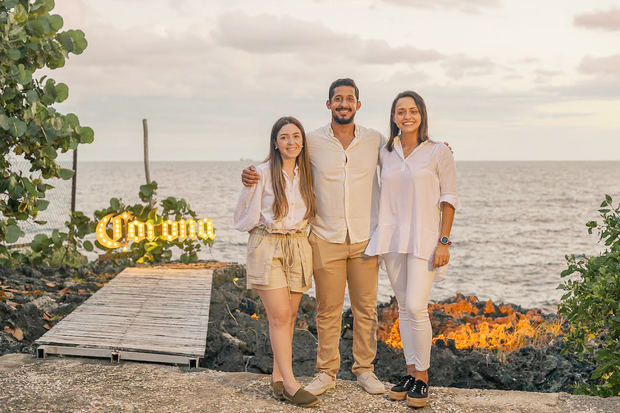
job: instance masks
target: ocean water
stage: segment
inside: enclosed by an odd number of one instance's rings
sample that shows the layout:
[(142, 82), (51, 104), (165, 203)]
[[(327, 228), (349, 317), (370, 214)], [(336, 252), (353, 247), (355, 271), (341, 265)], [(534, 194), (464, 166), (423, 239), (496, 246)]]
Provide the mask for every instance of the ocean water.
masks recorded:
[[(435, 283), (431, 299), (443, 299), (456, 293), (475, 294), (478, 298), (553, 309), (562, 293), (556, 288), (561, 281), (560, 272), (566, 268), (564, 256), (568, 254), (589, 255), (600, 253), (603, 247), (597, 243), (597, 236), (587, 234), (585, 222), (598, 217), (597, 210), (605, 194), (612, 195), (616, 204), (620, 199), (620, 162), (457, 162), (458, 186), (463, 208), (456, 213), (452, 234), (451, 264), (444, 279)], [(199, 216), (211, 218), (216, 228), (216, 240), (213, 248), (202, 252), (201, 258), (244, 263), (247, 234), (233, 230), (232, 216), (241, 186), (239, 173), (251, 162), (216, 162), (192, 163), (153, 162), (151, 166), (151, 178), (159, 183), (159, 199), (171, 196), (186, 199)], [(138, 202), (138, 187), (145, 182), (143, 164), (139, 162), (78, 163), (77, 209), (89, 214), (107, 205), (110, 197), (120, 197), (127, 203)], [(392, 294), (387, 276), (382, 269), (379, 282), (379, 301), (387, 301)]]

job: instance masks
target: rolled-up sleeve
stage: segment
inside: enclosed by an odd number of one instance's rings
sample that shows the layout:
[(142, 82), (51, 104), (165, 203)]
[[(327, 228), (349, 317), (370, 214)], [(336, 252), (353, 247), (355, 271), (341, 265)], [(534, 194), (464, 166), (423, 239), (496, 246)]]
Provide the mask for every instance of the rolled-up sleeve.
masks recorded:
[(457, 210), (461, 208), (460, 200), (457, 194), (457, 190), (456, 167), (452, 152), (447, 146), (443, 145), (439, 148), (438, 173), (440, 188), (440, 193), (439, 206), (442, 202), (446, 202), (452, 205)]
[(235, 229), (246, 232), (256, 227), (259, 223), (261, 212), (263, 187), (265, 180), (262, 175), (261, 171), (257, 170), (260, 176), (260, 180), (257, 184), (250, 187), (244, 186), (239, 196), (236, 208), (233, 216)]

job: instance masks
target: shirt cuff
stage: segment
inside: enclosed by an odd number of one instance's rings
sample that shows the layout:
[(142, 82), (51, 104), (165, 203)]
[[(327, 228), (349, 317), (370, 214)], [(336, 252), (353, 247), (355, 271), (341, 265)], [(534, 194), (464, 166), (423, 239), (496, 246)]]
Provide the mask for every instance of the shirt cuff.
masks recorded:
[(461, 209), (461, 206), (460, 201), (457, 195), (449, 194), (443, 194), (442, 196), (441, 194), (438, 204), (439, 207), (442, 202), (446, 202), (450, 204), (457, 210)]

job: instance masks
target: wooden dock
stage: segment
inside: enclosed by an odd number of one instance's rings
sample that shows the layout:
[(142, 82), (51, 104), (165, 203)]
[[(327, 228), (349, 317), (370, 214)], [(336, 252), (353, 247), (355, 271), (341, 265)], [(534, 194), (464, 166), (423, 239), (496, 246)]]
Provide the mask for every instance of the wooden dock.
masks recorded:
[(38, 346), (37, 355), (42, 358), (49, 354), (110, 358), (114, 361), (131, 360), (190, 365), (196, 367), (205, 354), (213, 269), (199, 268), (183, 269), (164, 267), (126, 268), (76, 309), (35, 342)]

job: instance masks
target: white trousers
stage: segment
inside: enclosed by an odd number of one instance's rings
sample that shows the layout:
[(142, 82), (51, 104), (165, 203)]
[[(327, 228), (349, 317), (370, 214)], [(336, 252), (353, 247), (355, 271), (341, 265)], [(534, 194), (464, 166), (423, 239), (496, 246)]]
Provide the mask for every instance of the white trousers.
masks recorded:
[(428, 301), (436, 271), (429, 269), (429, 261), (421, 259), (409, 254), (395, 253), (388, 253), (383, 256), (388, 276), (398, 304), (400, 333), (406, 362), (407, 365), (415, 365), (416, 370), (421, 371), (427, 370), (430, 365), (430, 357), (432, 342), (432, 330), (428, 312)]

